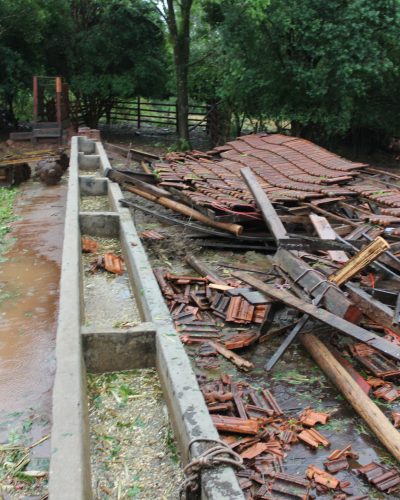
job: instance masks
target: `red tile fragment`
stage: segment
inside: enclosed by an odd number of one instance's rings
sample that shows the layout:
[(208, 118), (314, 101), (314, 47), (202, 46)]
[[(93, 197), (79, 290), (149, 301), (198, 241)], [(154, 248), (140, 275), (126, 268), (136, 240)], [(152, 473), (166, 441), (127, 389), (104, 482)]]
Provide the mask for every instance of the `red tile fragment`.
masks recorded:
[(313, 465), (309, 465), (306, 472), (306, 476), (310, 479), (312, 479), (315, 483), (323, 486), (330, 489), (335, 489), (339, 486), (340, 482), (336, 478), (324, 471), (318, 468)]
[(310, 408), (306, 408), (301, 414), (299, 418), (300, 423), (308, 427), (312, 427), (318, 424), (326, 424), (330, 416), (329, 414), (321, 412), (317, 412)]
[(314, 429), (306, 429), (299, 433), (298, 436), (299, 439), (304, 442), (311, 447), (317, 449), (320, 444), (325, 447), (328, 447), (330, 444), (329, 440), (324, 437), (324, 436)]
[(85, 253), (96, 253), (96, 252), (98, 248), (98, 243), (94, 240), (89, 238), (83, 237), (81, 240), (82, 247), (82, 251)]
[(161, 235), (161, 234), (154, 230), (147, 230), (140, 233), (140, 237), (145, 239), (152, 240), (164, 240), (165, 238), (165, 236)]

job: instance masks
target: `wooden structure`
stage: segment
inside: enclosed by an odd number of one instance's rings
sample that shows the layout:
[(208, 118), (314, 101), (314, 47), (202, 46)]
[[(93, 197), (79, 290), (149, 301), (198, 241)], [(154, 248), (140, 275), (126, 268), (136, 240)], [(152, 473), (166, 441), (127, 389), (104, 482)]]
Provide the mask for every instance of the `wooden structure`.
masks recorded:
[(53, 77), (43, 77), (33, 76), (33, 119), (32, 142), (35, 143), (42, 138), (58, 138), (60, 143), (62, 143), (63, 131), (70, 126), (69, 119), (68, 85), (62, 82), (61, 76)]
[(33, 109), (32, 132), (15, 132), (10, 134), (10, 140), (31, 140), (33, 144), (37, 144), (40, 139), (57, 139), (61, 145), (65, 135), (66, 129), (70, 127), (69, 110), (69, 92), (68, 85), (62, 81), (60, 76), (53, 77), (43, 76), (33, 76)]
[[(177, 108), (176, 102), (161, 101), (155, 102), (138, 97), (136, 99), (128, 100), (118, 100), (110, 110), (106, 114), (106, 120), (107, 124), (126, 122), (129, 123), (135, 123), (139, 130), (144, 123), (151, 126), (173, 126), (177, 127)], [(193, 104), (189, 106), (189, 125), (190, 129), (207, 127), (207, 114), (210, 108), (206, 105), (202, 104)]]

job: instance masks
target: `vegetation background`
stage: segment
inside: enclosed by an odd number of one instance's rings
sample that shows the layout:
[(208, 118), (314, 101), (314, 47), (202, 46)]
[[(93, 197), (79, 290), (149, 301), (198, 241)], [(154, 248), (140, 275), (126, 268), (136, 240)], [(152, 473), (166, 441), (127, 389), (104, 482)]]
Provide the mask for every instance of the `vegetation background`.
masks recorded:
[(153, 0), (1, 0), (0, 5), (0, 105), (3, 125), (15, 127), (18, 121), (30, 118), (32, 75), (61, 75), (69, 84), (74, 98), (84, 104), (86, 124), (94, 127), (119, 98), (176, 98), (180, 149), (189, 148), (188, 106), (190, 100), (217, 106), (218, 133), (212, 142), (221, 143), (231, 136), (239, 134), (244, 123), (257, 122), (258, 129), (265, 129), (272, 123), (274, 127), (331, 147), (338, 143), (374, 147), (387, 144), (390, 137), (400, 135), (399, 91), (400, 83), (400, 0), (332, 0), (325, 2), (317, 0)]

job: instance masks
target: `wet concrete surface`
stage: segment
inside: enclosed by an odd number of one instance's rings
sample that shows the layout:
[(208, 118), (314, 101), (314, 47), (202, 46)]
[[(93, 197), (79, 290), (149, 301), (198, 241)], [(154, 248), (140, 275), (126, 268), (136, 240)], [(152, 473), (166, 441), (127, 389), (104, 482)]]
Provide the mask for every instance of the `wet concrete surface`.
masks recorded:
[[(50, 432), (51, 394), (55, 369), (55, 346), (60, 270), (62, 251), (67, 184), (64, 178), (59, 185), (48, 187), (32, 180), (21, 186), (15, 205), (15, 214), (17, 218), (12, 227), (9, 246), (0, 263), (0, 442), (16, 441), (30, 444)], [(41, 462), (48, 462), (50, 443), (49, 440), (32, 450), (30, 467), (37, 469)]]

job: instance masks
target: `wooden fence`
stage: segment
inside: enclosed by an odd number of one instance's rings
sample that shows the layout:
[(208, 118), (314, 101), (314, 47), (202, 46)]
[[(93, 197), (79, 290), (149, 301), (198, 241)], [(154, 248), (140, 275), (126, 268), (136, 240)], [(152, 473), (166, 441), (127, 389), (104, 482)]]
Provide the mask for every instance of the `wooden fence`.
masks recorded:
[[(172, 126), (177, 127), (177, 106), (175, 102), (155, 102), (138, 97), (134, 100), (120, 100), (112, 109), (106, 118), (108, 124), (124, 122), (133, 123), (140, 129), (143, 124), (158, 126)], [(206, 116), (210, 107), (202, 104), (193, 104), (189, 106), (189, 128), (200, 127), (207, 128), (207, 123)]]

